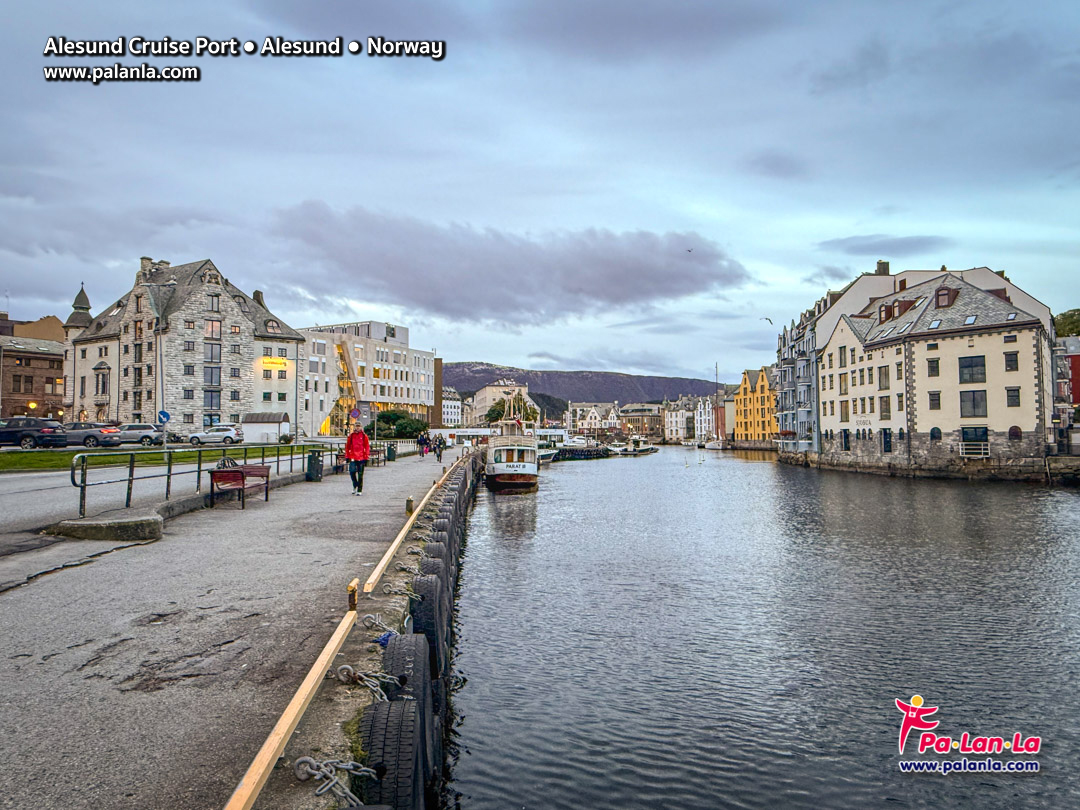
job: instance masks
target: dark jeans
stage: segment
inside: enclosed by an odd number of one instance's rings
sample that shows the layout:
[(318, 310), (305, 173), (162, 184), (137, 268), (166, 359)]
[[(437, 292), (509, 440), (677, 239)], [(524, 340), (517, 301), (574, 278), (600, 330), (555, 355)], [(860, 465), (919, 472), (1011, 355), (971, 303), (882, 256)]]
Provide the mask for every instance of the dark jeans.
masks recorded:
[(350, 475), (354, 489), (362, 491), (363, 485), (363, 475), (366, 461), (349, 461), (349, 469)]

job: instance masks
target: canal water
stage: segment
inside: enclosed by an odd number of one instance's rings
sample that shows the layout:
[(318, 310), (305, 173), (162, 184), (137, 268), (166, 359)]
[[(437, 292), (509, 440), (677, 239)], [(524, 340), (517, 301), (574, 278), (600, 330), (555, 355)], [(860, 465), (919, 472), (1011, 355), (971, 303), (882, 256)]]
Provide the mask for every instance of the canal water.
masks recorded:
[[(459, 597), (457, 669), (468, 680), (455, 696), (459, 738), (451, 786), (464, 810), (558, 808), (655, 808), (1080, 807), (1080, 492), (1022, 485), (908, 480), (789, 467), (750, 455), (667, 448), (651, 457), (561, 463), (543, 470), (539, 493), (498, 497), (482, 490), (470, 522)], [(1043, 739), (1038, 757), (997, 756), (1002, 760), (1038, 759), (1040, 774), (901, 774), (899, 759), (917, 759), (918, 730), (911, 732), (903, 758), (897, 749), (902, 712), (894, 704), (918, 694), (937, 709), (938, 735), (1037, 735)], [(961, 754), (927, 755), (925, 759), (960, 760)]]

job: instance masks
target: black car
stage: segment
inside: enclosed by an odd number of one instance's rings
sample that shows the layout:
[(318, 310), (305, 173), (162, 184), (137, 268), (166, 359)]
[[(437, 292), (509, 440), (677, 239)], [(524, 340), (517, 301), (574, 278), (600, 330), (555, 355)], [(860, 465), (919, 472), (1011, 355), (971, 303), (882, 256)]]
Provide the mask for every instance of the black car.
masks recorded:
[(67, 443), (66, 431), (60, 422), (52, 419), (25, 417), (13, 417), (0, 420), (0, 445), (17, 445), (24, 449), (32, 449), (36, 447), (66, 447)]

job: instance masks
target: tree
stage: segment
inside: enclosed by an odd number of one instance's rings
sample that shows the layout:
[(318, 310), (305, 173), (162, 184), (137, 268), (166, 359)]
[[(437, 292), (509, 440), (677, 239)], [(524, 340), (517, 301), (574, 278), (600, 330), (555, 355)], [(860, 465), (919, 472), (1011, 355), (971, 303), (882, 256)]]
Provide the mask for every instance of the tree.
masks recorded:
[(1080, 309), (1073, 309), (1062, 313), (1054, 318), (1055, 329), (1058, 337), (1073, 336), (1080, 335)]
[[(379, 412), (377, 417), (378, 423), (378, 437), (386, 439), (392, 438), (413, 439), (428, 428), (428, 424), (410, 416), (407, 412), (399, 411)], [(364, 429), (369, 436), (373, 435), (375, 422), (371, 422)]]
[(492, 423), (502, 419), (505, 412), (505, 400), (500, 400), (490, 407), (485, 416), (485, 418), (488, 423)]

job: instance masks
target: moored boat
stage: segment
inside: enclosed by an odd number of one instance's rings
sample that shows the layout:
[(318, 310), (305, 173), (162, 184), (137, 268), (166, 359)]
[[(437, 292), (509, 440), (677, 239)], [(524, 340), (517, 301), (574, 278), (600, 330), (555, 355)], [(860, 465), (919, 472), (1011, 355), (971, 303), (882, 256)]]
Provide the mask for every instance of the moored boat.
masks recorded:
[(534, 429), (530, 427), (531, 423), (525, 423), (517, 419), (507, 419), (494, 423), (501, 433), (489, 438), (485, 456), (485, 483), (491, 490), (530, 490), (538, 487), (539, 451)]
[(616, 456), (639, 456), (646, 455), (658, 452), (659, 448), (654, 445), (646, 438), (638, 435), (632, 435), (626, 443), (620, 443), (610, 446), (611, 455)]

